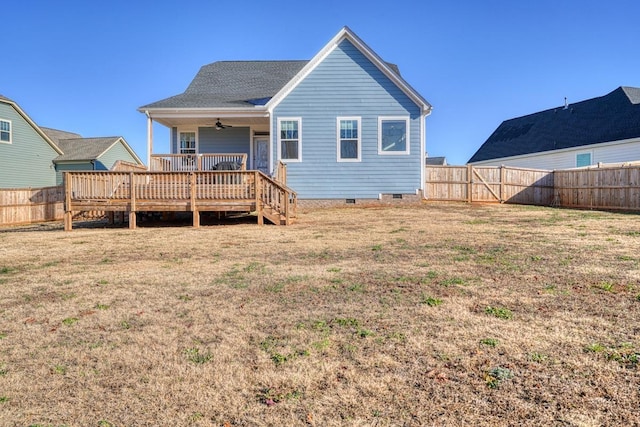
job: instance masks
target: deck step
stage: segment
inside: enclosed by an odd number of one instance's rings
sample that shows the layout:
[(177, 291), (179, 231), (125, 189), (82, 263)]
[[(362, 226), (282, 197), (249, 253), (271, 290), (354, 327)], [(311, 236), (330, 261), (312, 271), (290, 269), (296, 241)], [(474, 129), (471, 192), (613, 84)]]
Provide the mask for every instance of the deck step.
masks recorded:
[(286, 217), (267, 205), (263, 209), (263, 216), (271, 222), (276, 225), (286, 225)]

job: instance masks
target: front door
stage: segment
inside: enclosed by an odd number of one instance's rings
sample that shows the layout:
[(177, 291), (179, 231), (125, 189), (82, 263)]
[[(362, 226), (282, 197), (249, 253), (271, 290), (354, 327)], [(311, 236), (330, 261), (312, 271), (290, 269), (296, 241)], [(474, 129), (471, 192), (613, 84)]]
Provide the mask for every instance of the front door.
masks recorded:
[(260, 170), (262, 172), (269, 175), (269, 141), (268, 137), (254, 137), (253, 158), (253, 163), (254, 169)]

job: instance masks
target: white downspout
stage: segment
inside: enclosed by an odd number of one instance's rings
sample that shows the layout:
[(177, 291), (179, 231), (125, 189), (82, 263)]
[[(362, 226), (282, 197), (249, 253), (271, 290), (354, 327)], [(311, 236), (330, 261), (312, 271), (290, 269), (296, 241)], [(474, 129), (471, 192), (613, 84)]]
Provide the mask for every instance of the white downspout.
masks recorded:
[(427, 111), (423, 111), (421, 115), (421, 121), (420, 125), (421, 131), (421, 160), (420, 158), (421, 165), (421, 178), (420, 189), (422, 192), (422, 197), (423, 199), (427, 198), (427, 194), (425, 192), (426, 188), (425, 183), (426, 176), (425, 175), (425, 170), (426, 164), (425, 160), (426, 152), (426, 119), (431, 113), (432, 109), (430, 107)]
[(151, 171), (151, 156), (153, 148), (153, 121), (148, 111), (145, 110), (145, 114), (147, 117), (147, 169)]

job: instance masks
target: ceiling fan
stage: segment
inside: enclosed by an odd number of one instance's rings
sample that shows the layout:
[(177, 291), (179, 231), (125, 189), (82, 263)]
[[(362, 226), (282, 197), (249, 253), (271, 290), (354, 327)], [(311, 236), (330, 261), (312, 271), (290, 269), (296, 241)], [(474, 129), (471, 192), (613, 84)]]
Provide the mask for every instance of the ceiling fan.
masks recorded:
[(234, 127), (231, 125), (223, 125), (220, 121), (220, 119), (218, 118), (216, 123), (215, 124), (215, 128), (216, 130), (220, 130), (224, 129), (228, 127)]

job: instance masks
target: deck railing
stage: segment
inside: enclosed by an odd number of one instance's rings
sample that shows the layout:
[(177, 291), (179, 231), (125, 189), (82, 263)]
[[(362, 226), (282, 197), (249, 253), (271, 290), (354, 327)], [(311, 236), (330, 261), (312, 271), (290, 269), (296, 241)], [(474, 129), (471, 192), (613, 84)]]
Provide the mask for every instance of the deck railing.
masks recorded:
[(296, 216), (297, 196), (293, 190), (258, 171), (216, 171), (194, 172), (97, 172), (65, 172), (65, 229), (71, 229), (72, 212), (94, 210), (115, 211), (128, 211), (135, 227), (135, 211), (173, 211), (178, 210), (194, 212), (194, 225), (199, 223), (199, 211), (257, 211), (260, 224), (264, 215), (272, 222), (290, 224), (292, 218)]
[(247, 159), (247, 155), (243, 153), (215, 154), (155, 154), (151, 155), (150, 171), (173, 172), (206, 171), (216, 170), (216, 168), (226, 170), (234, 170), (227, 166), (234, 165), (239, 165), (239, 170), (246, 170)]
[(297, 193), (283, 184), (274, 180), (259, 172), (258, 189), (262, 204), (278, 214), (282, 215), (286, 225), (290, 224), (290, 219), (297, 217)]

